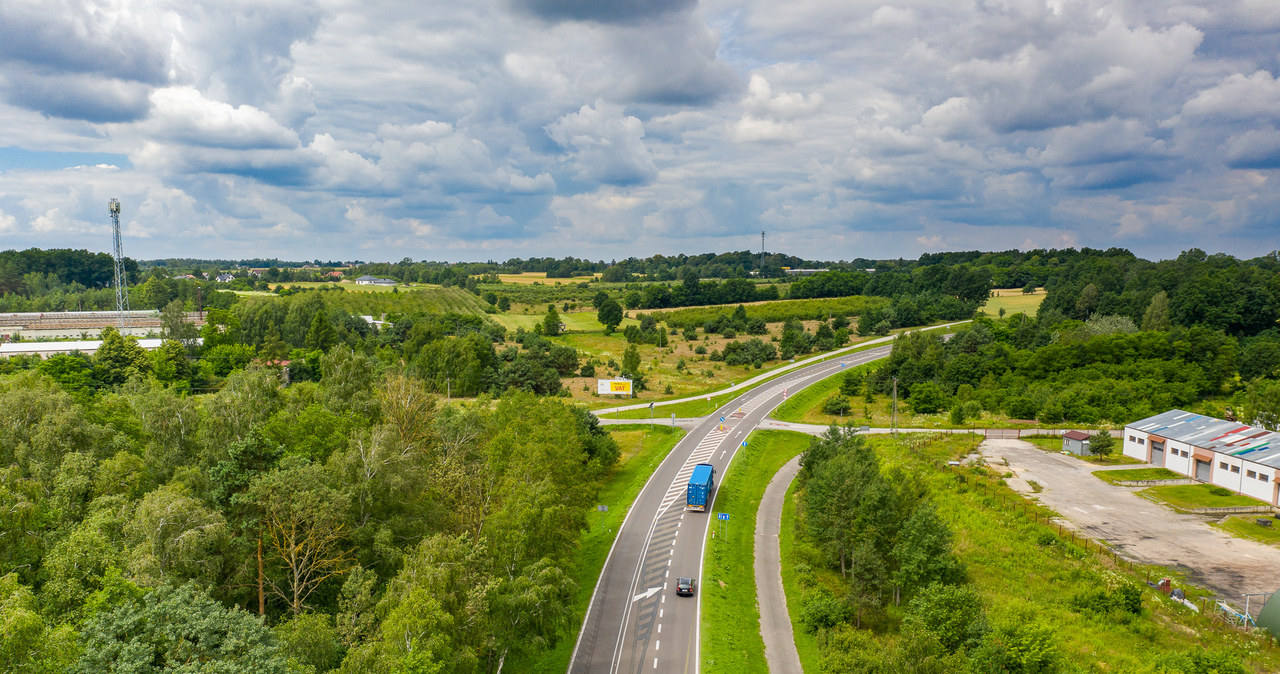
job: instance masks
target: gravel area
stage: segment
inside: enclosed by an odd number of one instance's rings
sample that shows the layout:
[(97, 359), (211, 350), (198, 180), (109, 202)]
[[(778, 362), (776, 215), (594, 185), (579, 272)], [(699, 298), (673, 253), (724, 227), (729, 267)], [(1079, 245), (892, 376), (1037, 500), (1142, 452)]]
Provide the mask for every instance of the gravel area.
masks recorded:
[[(1006, 481), (1012, 488), (1030, 496), (1064, 516), (1072, 526), (1094, 539), (1106, 541), (1123, 556), (1138, 562), (1177, 568), (1186, 572), (1189, 581), (1216, 592), (1222, 600), (1243, 606), (1243, 593), (1273, 592), (1280, 588), (1280, 548), (1233, 537), (1209, 525), (1211, 517), (1182, 514), (1137, 495), (1140, 488), (1113, 486), (1090, 474), (1101, 468), (1069, 456), (1044, 451), (1025, 441), (996, 439), (985, 441), (980, 448), (988, 465), (1003, 466), (1006, 460), (1015, 477)], [(1034, 494), (1028, 482), (1040, 484), (1042, 491)], [(1114, 468), (1146, 467), (1135, 465)]]

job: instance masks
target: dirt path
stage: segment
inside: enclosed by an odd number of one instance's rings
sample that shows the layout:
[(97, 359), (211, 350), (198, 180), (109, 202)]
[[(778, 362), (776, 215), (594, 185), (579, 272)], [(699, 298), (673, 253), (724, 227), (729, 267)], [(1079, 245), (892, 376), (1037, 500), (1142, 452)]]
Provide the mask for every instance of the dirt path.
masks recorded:
[[(1106, 541), (1124, 556), (1139, 562), (1179, 568), (1185, 571), (1192, 582), (1212, 590), (1231, 604), (1243, 604), (1242, 593), (1273, 592), (1280, 588), (1280, 549), (1251, 541), (1232, 537), (1208, 525), (1209, 517), (1181, 514), (1136, 495), (1139, 489), (1112, 485), (1091, 475), (1098, 467), (1068, 456), (1046, 452), (1026, 442), (1015, 440), (987, 440), (980, 448), (988, 464), (1001, 467), (1006, 460), (1015, 478), (1006, 480), (1010, 487), (1029, 495), (1066, 517), (1077, 528), (1092, 538)], [(1034, 495), (1028, 481), (1037, 482), (1044, 490)]]

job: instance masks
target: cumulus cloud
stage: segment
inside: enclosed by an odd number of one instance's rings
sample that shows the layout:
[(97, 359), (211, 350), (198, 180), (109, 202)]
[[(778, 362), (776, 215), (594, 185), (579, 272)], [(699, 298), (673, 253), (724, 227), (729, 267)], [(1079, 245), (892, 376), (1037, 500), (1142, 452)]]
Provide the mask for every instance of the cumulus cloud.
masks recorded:
[[(723, 0), (482, 0), (414, 6), (331, 0), (158, 0), (144, 4), (110, 0), (16, 0), (0, 5), (0, 152), (6, 168), (0, 175), (0, 226), (11, 245), (49, 245), (70, 234), (90, 240), (102, 232), (104, 199), (117, 195), (131, 205), (128, 229), (154, 254), (186, 256), (193, 235), (209, 253), (341, 256), (355, 247), (366, 257), (564, 254), (604, 257), (670, 251), (670, 241), (701, 249), (751, 247), (765, 226), (774, 245), (811, 257), (914, 256), (923, 247), (991, 248), (1012, 240), (1037, 245), (1129, 245), (1143, 255), (1177, 254), (1179, 247), (1253, 251), (1258, 235), (1273, 237), (1280, 159), (1280, 10), (1267, 1), (1136, 3), (1120, 0), (958, 3)], [(30, 152), (67, 153), (37, 162)], [(118, 170), (95, 168), (119, 155)]]
[(567, 114), (546, 127), (546, 134), (568, 152), (569, 160), (576, 168), (576, 177), (583, 181), (616, 185), (644, 184), (654, 179), (658, 171), (643, 140), (644, 130), (642, 122), (636, 117), (626, 115), (621, 107), (598, 100), (594, 107), (585, 105), (576, 113)]

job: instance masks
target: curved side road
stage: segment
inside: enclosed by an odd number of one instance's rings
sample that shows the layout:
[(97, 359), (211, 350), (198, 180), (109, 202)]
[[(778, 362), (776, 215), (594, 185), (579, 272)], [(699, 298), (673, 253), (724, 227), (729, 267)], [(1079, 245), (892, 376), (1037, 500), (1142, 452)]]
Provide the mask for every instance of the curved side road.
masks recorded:
[(799, 454), (783, 466), (776, 474), (767, 487), (759, 506), (756, 519), (754, 569), (760, 615), (760, 629), (764, 642), (767, 665), (770, 672), (801, 673), (802, 669), (796, 647), (781, 576), (779, 536), (782, 512), (786, 493), (799, 471), (800, 458)]

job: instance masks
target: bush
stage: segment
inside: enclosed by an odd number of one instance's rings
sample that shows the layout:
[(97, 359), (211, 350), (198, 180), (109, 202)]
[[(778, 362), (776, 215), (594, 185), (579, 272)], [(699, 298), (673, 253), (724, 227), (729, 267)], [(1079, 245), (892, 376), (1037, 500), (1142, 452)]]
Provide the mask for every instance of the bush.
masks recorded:
[(846, 415), (850, 413), (852, 406), (848, 397), (838, 394), (834, 394), (826, 399), (823, 404), (822, 410), (825, 414), (832, 415)]

